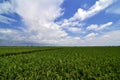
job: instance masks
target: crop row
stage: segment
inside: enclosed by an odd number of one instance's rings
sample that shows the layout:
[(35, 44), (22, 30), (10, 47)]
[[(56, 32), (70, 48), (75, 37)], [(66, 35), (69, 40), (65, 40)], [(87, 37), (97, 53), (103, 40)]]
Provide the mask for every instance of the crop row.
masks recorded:
[(2, 57), (0, 59), (0, 80), (119, 80), (120, 78), (120, 55), (119, 53), (120, 47), (61, 47), (61, 49), (46, 51), (41, 51), (33, 52), (33, 54), (28, 54), (22, 55), (24, 54), (10, 56)]

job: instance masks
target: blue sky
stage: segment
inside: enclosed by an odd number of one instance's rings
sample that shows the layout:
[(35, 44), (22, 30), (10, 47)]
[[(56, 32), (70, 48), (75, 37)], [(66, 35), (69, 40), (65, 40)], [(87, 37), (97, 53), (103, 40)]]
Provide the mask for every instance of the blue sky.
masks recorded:
[(119, 4), (120, 6), (120, 1), (118, 0), (0, 0), (0, 45), (5, 45), (3, 46), (10, 45), (42, 45), (63, 46), (109, 46), (113, 45), (116, 46), (120, 45), (120, 36), (119, 38), (120, 32), (120, 9)]

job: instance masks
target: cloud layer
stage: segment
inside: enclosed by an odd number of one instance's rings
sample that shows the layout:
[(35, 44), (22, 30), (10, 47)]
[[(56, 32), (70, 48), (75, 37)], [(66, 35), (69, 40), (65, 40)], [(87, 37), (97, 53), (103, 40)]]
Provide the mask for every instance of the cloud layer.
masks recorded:
[[(102, 0), (96, 1), (96, 3), (87, 10), (80, 8), (78, 10), (70, 19), (65, 19), (61, 21), (55, 22), (56, 19), (64, 14), (63, 10), (61, 7), (61, 6), (64, 1), (64, 0), (22, 0), (10, 0), (0, 4), (3, 7), (0, 7), (0, 14), (7, 13), (5, 14), (13, 13), (17, 13), (21, 18), (24, 23), (25, 27), (21, 26), (21, 30), (17, 30), (6, 28), (8, 29), (0, 28), (0, 36), (1, 44), (6, 43), (3, 41), (9, 40), (9, 38), (11, 42), (22, 43), (32, 43), (39, 44), (58, 45), (95, 45), (95, 43), (93, 43), (98, 41), (96, 40), (102, 40), (102, 39), (104, 40), (100, 42), (99, 45), (106, 41), (105, 37), (112, 39), (112, 38), (111, 37), (112, 32), (99, 35), (99, 32), (94, 33), (94, 32), (89, 33), (86, 31), (90, 30), (94, 30), (96, 31), (103, 30), (113, 24), (113, 22), (109, 22), (101, 25), (93, 24), (89, 26), (85, 29), (86, 28), (83, 28), (84, 23), (81, 22), (95, 15), (109, 6), (115, 1), (111, 0)], [(0, 22), (7, 23), (5, 24), (10, 24), (10, 22), (14, 22), (17, 20), (12, 19), (2, 15), (0, 15)], [(85, 36), (76, 36), (70, 35), (70, 33), (75, 34), (82, 34)], [(114, 32), (113, 32), (114, 34), (112, 35), (120, 34), (118, 31)], [(119, 40), (118, 35), (115, 40), (115, 41)], [(110, 44), (114, 42), (111, 39), (111, 43), (107, 43)], [(89, 42), (89, 44), (85, 43), (88, 42)]]
[(110, 27), (113, 23), (114, 22), (109, 22), (105, 24), (99, 26), (95, 24), (93, 24), (87, 27), (87, 30), (97, 30), (95, 31), (106, 29), (104, 28)]
[(69, 19), (72, 20), (76, 20), (76, 19), (80, 20), (84, 20), (88, 18), (93, 16), (98, 13), (102, 10), (103, 10), (113, 3), (115, 1), (113, 0), (97, 0), (99, 1), (95, 1), (97, 2), (87, 10), (85, 10), (81, 8), (78, 9), (78, 10), (72, 18)]

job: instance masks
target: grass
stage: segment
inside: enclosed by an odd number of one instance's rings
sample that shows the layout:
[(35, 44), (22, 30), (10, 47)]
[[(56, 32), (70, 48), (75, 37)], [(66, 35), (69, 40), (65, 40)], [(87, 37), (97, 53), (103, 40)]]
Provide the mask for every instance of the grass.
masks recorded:
[[(120, 47), (0, 47), (0, 80), (119, 80), (120, 78)], [(1, 56), (5, 54), (11, 54), (13, 55), (9, 55)], [(29, 51), (35, 51), (30, 53)], [(22, 52), (25, 52), (23, 55)]]

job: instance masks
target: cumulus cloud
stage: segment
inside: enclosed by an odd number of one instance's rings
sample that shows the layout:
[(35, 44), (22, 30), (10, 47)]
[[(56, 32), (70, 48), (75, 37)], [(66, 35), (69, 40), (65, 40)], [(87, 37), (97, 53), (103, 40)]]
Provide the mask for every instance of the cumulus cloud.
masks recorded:
[[(84, 23), (82, 23), (83, 21), (84, 20), (89, 18), (95, 15), (101, 11), (105, 9), (113, 3), (116, 1), (112, 0), (97, 0), (99, 1), (95, 1), (97, 2), (87, 10), (85, 10), (81, 8), (77, 9), (79, 10), (73, 15), (75, 16), (72, 16), (72, 17), (68, 19), (64, 19), (63, 21), (60, 21), (60, 26), (64, 28), (68, 27), (68, 31), (69, 30), (73, 32), (73, 29), (75, 30), (75, 28), (74, 28), (72, 29), (71, 27), (80, 27), (84, 26)], [(112, 23), (111, 22), (106, 24), (100, 25), (100, 28), (98, 25), (94, 25), (94, 24), (88, 27), (88, 30), (91, 29), (89, 30), (93, 29), (97, 30), (101, 30), (111, 25)], [(83, 30), (82, 32), (84, 32)]]
[(69, 19), (72, 20), (84, 20), (96, 14), (102, 10), (103, 10), (109, 6), (115, 1), (113, 0), (97, 0), (99, 1), (95, 1), (97, 2), (91, 7), (87, 10), (85, 10), (81, 8), (78, 9), (78, 10), (72, 18)]
[(61, 10), (60, 6), (63, 1), (64, 0), (51, 0), (53, 1), (43, 0), (45, 1), (37, 0), (36, 1), (32, 0), (27, 1), (25, 0), (12, 0), (12, 5), (14, 6), (15, 10), (15, 12), (19, 14), (23, 19), (25, 23), (28, 27), (26, 27), (26, 29), (24, 31), (25, 34), (29, 34), (26, 36), (24, 36), (28, 38), (26, 39), (32, 40), (34, 42), (38, 42), (38, 43), (43, 41), (47, 43), (54, 43), (59, 39), (62, 37), (66, 37), (67, 35), (67, 33), (60, 28), (55, 22), (54, 24), (54, 20), (62, 14), (62, 8)]
[(81, 28), (71, 27), (67, 29), (70, 30), (68, 31), (75, 33), (82, 33), (83, 32)]
[[(94, 38), (90, 40), (91, 39), (87, 40), (88, 43), (85, 45), (94, 46), (92, 45), (96, 46), (98, 45), (101, 46), (113, 46), (118, 45), (119, 47), (120, 43), (120, 39), (119, 34), (120, 36), (120, 30), (115, 30), (117, 31), (111, 31), (104, 34), (100, 36), (94, 37)], [(86, 42), (86, 40), (84, 41)], [(113, 38), (113, 36), (114, 36), (114, 37)]]
[[(5, 29), (0, 28), (0, 44), (9, 44), (5, 42), (8, 41), (12, 42), (27, 43), (45, 44), (62, 45), (89, 45), (90, 42), (90, 46), (91, 45), (95, 43), (92, 43), (98, 40), (102, 40), (102, 38), (104, 42), (104, 38), (110, 38), (112, 42), (112, 38), (109, 36), (113, 33), (114, 33), (115, 36), (118, 32), (112, 32), (107, 34), (105, 34), (99, 38), (97, 37), (98, 35), (98, 33), (93, 33), (95, 32), (89, 33), (85, 36), (81, 37), (77, 37), (69, 35), (70, 34), (63, 29), (66, 29), (74, 33), (82, 32), (82, 27), (84, 24), (80, 21), (82, 21), (96, 14), (102, 10), (106, 8), (111, 4), (113, 3), (113, 0), (100, 0), (95, 3), (91, 8), (87, 10), (79, 9), (78, 10), (74, 15), (74, 16), (69, 19), (66, 19), (62, 21), (56, 22), (55, 21), (56, 19), (62, 15), (63, 15), (63, 9), (61, 8), (61, 4), (65, 1), (61, 0), (9, 0), (12, 2), (1, 3), (2, 7), (0, 7), (0, 14), (4, 13), (8, 14), (9, 13), (14, 13), (18, 14), (21, 18), (25, 25), (21, 30)], [(94, 29), (95, 30), (101, 30), (113, 24), (110, 22), (99, 26), (97, 25), (89, 26), (88, 30)], [(0, 21), (9, 24), (7, 23), (13, 22), (16, 20), (9, 18), (8, 18), (4, 16), (0, 15)], [(113, 41), (115, 41), (119, 39), (118, 37)], [(89, 43), (86, 43), (87, 42)], [(102, 45), (102, 42), (101, 43)]]
[[(20, 39), (20, 36), (17, 40), (17, 37), (20, 35), (18, 33), (19, 31), (13, 29), (5, 28), (7, 29), (1, 28), (0, 29), (0, 45), (10, 45), (15, 41), (17, 41), (17, 43)], [(16, 35), (17, 35), (17, 36), (16, 37)], [(8, 44), (8, 43), (9, 43), (10, 44)]]
[(86, 41), (87, 40), (90, 40), (97, 36), (99, 34), (97, 33), (89, 33), (89, 34), (85, 36)]
[[(50, 0), (52, 1), (46, 0), (35, 0), (37, 1), (32, 0), (26, 1), (28, 0), (11, 0), (11, 4), (14, 11), (13, 12), (17, 13), (22, 18), (24, 23), (27, 26), (23, 28), (22, 28), (21, 32), (19, 31), (16, 32), (18, 33), (12, 33), (13, 39), (13, 40), (25, 42), (40, 43), (49, 44), (62, 45), (60, 44), (69, 45), (67, 44), (72, 43), (74, 44), (79, 40), (81, 39), (77, 37), (72, 37), (67, 35), (69, 34), (63, 30), (58, 24), (54, 22), (56, 18), (60, 17), (63, 14), (62, 9), (61, 7), (60, 7), (63, 2), (63, 0)], [(6, 32), (7, 34), (8, 30), (4, 30), (0, 33)], [(5, 34), (1, 36), (7, 35)], [(11, 35), (12, 34), (8, 35), (11, 36)], [(9, 31), (10, 33), (10, 30)]]
[(10, 34), (15, 33), (15, 31), (10, 29), (4, 29), (0, 28), (0, 33), (3, 34)]
[(100, 30), (102, 30), (112, 25), (114, 23), (112, 22), (108, 22), (108, 23), (100, 25), (100, 26), (96, 24), (93, 24), (87, 27), (87, 30), (97, 30), (95, 31)]
[(80, 27), (84, 25), (84, 24), (79, 21), (72, 21), (72, 22), (66, 19), (64, 19), (64, 20), (58, 23), (62, 28), (71, 27)]

